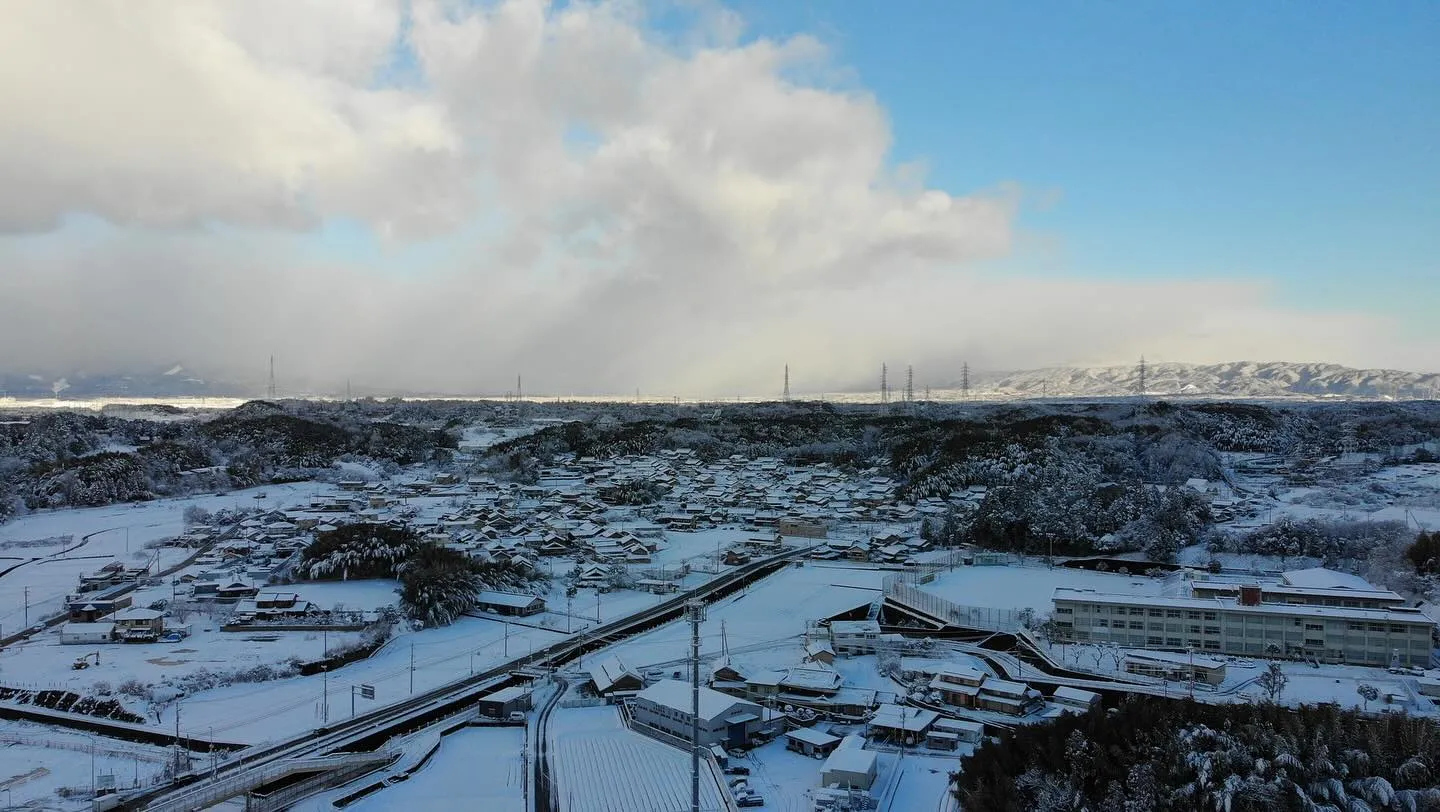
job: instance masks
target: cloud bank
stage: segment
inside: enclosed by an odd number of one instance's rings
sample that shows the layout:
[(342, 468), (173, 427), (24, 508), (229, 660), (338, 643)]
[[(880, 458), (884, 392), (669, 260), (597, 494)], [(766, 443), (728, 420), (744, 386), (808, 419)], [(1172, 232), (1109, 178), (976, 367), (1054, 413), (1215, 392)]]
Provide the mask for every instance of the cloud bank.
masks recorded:
[(741, 37), (743, 22), (720, 7), (699, 6), (689, 30), (659, 34), (632, 2), (463, 4), (438, 0), (21, 0), (0, 11), (0, 366), (23, 370), (185, 365), (257, 378), (271, 352), (288, 375), (329, 383), (353, 379), (369, 387), (466, 393), (503, 391), (521, 370), (532, 392), (709, 396), (778, 391), (781, 366), (790, 364), (798, 392), (871, 384), (881, 361), (915, 364), (919, 378), (945, 381), (962, 363), (1003, 368), (1154, 357), (1203, 362), (1255, 357), (1402, 365), (1422, 359), (1371, 317), (1278, 309), (1265, 285), (1235, 282), (1119, 282), (996, 270), (1022, 241), (1014, 223), (1024, 194), (998, 178), (990, 190), (933, 189), (919, 169), (893, 163), (890, 124), (879, 99), (843, 80), (824, 44), (803, 35), (779, 41)]

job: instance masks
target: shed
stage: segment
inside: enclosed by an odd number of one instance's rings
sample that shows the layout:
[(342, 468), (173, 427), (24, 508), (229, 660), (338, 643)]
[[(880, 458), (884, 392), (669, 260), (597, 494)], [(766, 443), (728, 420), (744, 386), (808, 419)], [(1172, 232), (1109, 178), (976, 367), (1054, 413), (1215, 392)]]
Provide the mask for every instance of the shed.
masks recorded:
[(823, 765), (821, 771), (821, 785), (827, 787), (831, 786), (867, 790), (873, 785), (877, 772), (877, 758), (875, 752), (857, 748), (849, 747), (834, 749)]
[(829, 754), (837, 748), (841, 741), (840, 737), (810, 728), (802, 728), (789, 731), (784, 734), (787, 748), (809, 756)]
[(528, 685), (514, 685), (496, 691), (480, 698), (477, 702), (477, 711), (484, 716), (503, 719), (513, 712), (530, 710), (532, 691)]
[(113, 641), (115, 624), (107, 622), (67, 622), (61, 626), (61, 644), (92, 644), (109, 643)]

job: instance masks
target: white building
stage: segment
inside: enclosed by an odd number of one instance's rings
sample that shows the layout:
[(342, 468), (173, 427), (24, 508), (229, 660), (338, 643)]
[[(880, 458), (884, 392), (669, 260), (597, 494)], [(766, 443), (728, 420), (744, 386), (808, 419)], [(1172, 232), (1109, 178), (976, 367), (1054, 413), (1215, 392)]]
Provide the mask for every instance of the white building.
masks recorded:
[(1088, 589), (1056, 588), (1053, 619), (1061, 638), (1081, 642), (1109, 643), (1125, 647), (1264, 657), (1274, 655), (1350, 664), (1387, 666), (1395, 662), (1406, 666), (1427, 667), (1431, 660), (1435, 622), (1418, 610), (1398, 607), (1367, 608), (1262, 602), (1259, 588), (1245, 589), (1240, 597), (1176, 598), (1099, 593)]
[(877, 758), (876, 753), (853, 746), (842, 745), (831, 753), (822, 766), (820, 783), (822, 787), (832, 787), (867, 790), (873, 785), (877, 774)]
[[(764, 716), (762, 706), (701, 686), (700, 691), (699, 735), (701, 744), (743, 745), (760, 729)], [(677, 680), (663, 680), (637, 693), (632, 706), (633, 719), (687, 741), (692, 736), (692, 684)]]
[(843, 655), (859, 655), (874, 654), (881, 632), (878, 621), (865, 620), (851, 621), (837, 621), (830, 622), (831, 644), (834, 651)]

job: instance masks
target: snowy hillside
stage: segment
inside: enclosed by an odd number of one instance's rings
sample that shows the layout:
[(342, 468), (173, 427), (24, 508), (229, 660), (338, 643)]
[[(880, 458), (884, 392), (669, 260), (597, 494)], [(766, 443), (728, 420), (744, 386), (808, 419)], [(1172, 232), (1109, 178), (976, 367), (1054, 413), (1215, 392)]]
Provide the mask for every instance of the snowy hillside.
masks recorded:
[[(1241, 361), (1218, 364), (1152, 363), (1146, 365), (1145, 390), (1152, 395), (1184, 395), (1259, 398), (1282, 397), (1434, 398), (1440, 390), (1440, 374), (1381, 369), (1356, 369), (1328, 363), (1253, 362)], [(1101, 397), (1135, 393), (1139, 383), (1138, 365), (1087, 368), (1057, 367), (1024, 371), (988, 373), (971, 371), (970, 384), (971, 392), (1021, 396), (1074, 396)], [(959, 388), (959, 382), (950, 382), (946, 388)]]

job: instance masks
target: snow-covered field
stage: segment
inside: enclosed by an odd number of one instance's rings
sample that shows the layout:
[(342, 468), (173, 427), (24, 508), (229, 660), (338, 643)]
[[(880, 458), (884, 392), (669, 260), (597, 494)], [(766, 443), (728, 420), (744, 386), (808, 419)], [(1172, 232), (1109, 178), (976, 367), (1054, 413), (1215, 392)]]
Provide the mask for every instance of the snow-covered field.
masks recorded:
[[(559, 708), (550, 717), (550, 750), (559, 807), (570, 812), (625, 812), (677, 810), (689, 808), (691, 796), (690, 757), (685, 752), (625, 728), (614, 706)], [(708, 810), (722, 809), (721, 787), (701, 773), (701, 807)]]
[(56, 796), (58, 789), (73, 789), (88, 793), (93, 780), (122, 788), (147, 785), (163, 771), (170, 751), (160, 748), (15, 722), (2, 722), (0, 726), (0, 787), (4, 793), (3, 800), (7, 809), (32, 809), (81, 808), (79, 800), (63, 806)]
[(1053, 605), (1052, 596), (1056, 587), (1091, 589), (1101, 592), (1152, 596), (1162, 594), (1163, 581), (1144, 576), (1118, 574), (1047, 566), (1042, 561), (1028, 560), (1025, 564), (1005, 566), (958, 566), (952, 570), (941, 572), (932, 583), (919, 585), (920, 589), (960, 605), (1009, 609), (1033, 608), (1037, 614), (1048, 614)]

